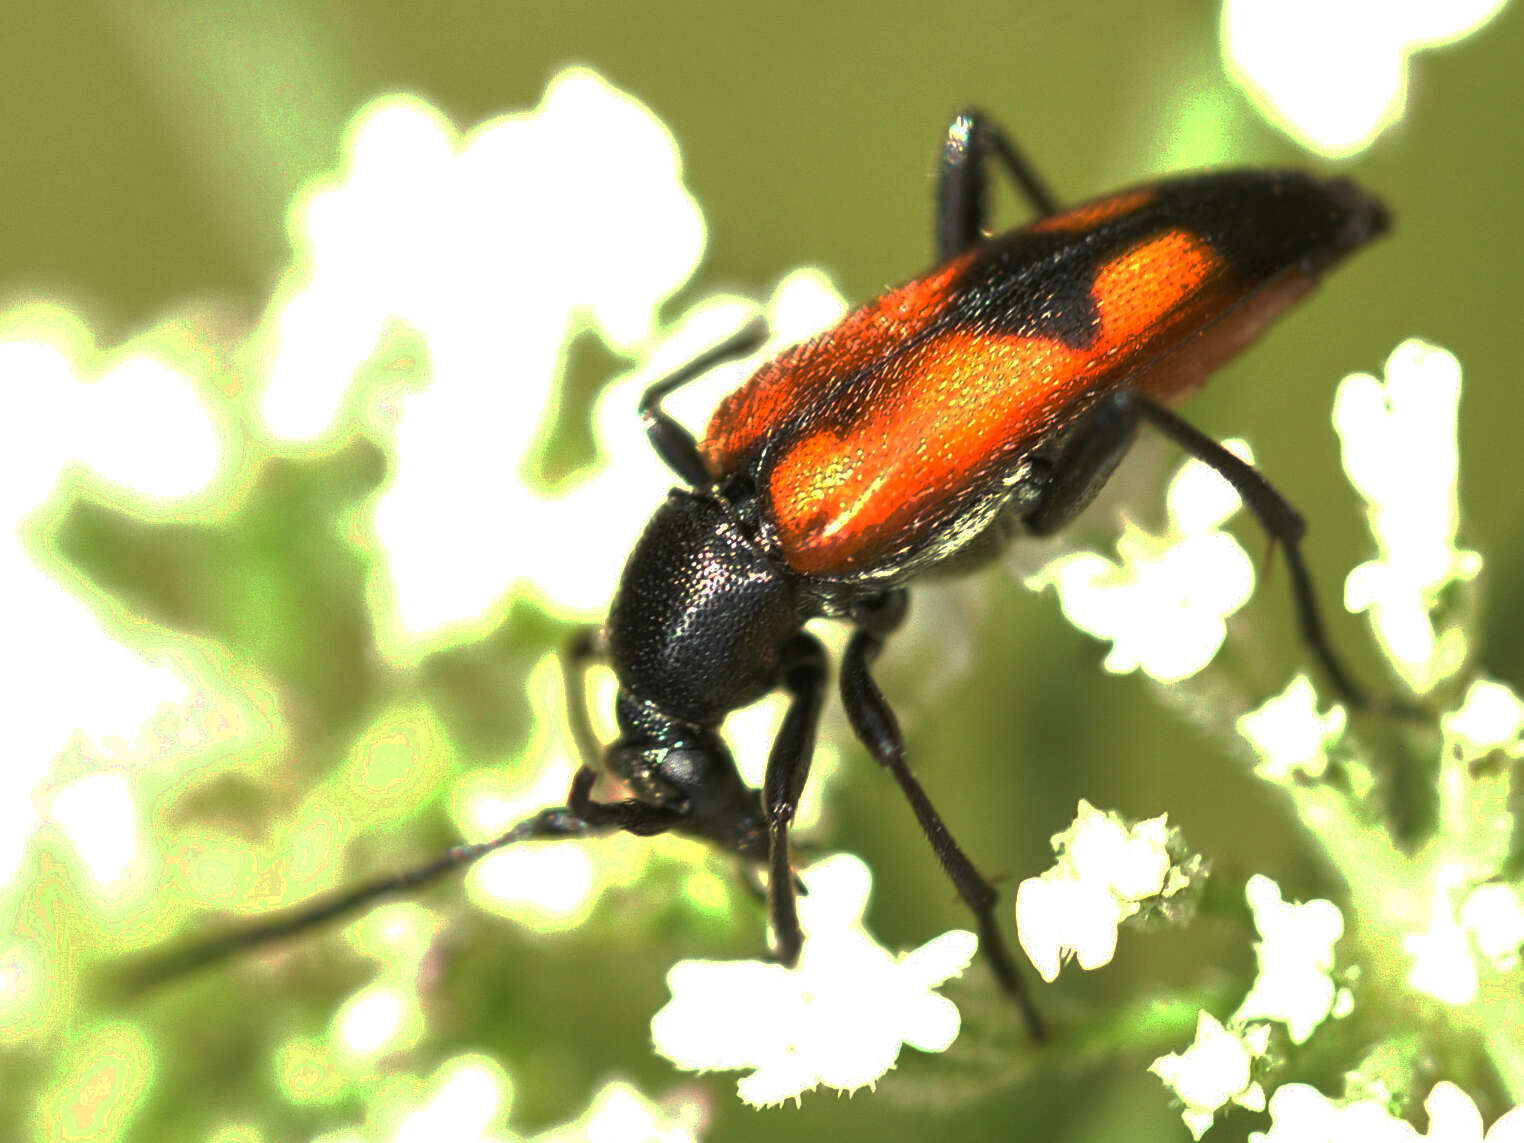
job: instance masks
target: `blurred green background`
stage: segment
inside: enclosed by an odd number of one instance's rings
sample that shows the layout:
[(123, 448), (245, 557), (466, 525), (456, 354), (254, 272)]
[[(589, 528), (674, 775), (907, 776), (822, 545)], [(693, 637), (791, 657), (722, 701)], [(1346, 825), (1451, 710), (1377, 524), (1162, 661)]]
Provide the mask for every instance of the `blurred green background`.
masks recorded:
[[(181, 308), (211, 302), (232, 326), (257, 316), (288, 259), (286, 207), (303, 183), (335, 168), (347, 120), (377, 93), (415, 91), (462, 126), (535, 105), (553, 73), (582, 62), (643, 102), (673, 131), (708, 228), (708, 252), (685, 297), (725, 288), (760, 296), (790, 267), (820, 265), (853, 300), (916, 272), (928, 257), (931, 160), (952, 110), (977, 103), (1012, 129), (1063, 197), (1081, 198), (1170, 168), (1208, 162), (1321, 165), (1266, 123), (1223, 73), (1213, 3), (963, 3), (932, 16), (925, 5), (644, 4), (60, 3), (0, 11), (1, 304), (48, 296), (78, 307), (106, 347)], [(1210, 433), (1248, 436), (1264, 469), (1313, 522), (1308, 557), (1329, 601), (1369, 547), (1355, 499), (1342, 482), (1327, 410), (1338, 377), (1379, 366), (1399, 340), (1420, 335), (1458, 354), (1467, 376), (1461, 414), (1464, 541), (1488, 558), (1474, 642), (1483, 669), (1517, 686), (1524, 677), (1524, 531), (1518, 510), (1519, 334), (1524, 12), (1516, 3), (1473, 39), (1415, 57), (1406, 119), (1344, 168), (1388, 199), (1397, 225), (1192, 402), (1190, 417)], [(683, 1077), (649, 1052), (647, 1020), (666, 999), (664, 972), (680, 956), (747, 956), (760, 942), (761, 918), (661, 924), (662, 907), (631, 890), (619, 912), (566, 935), (539, 938), (459, 905), (422, 1041), (406, 1065), (421, 1074), (466, 1049), (490, 1052), (516, 1081), (513, 1128), (527, 1133), (577, 1115), (606, 1077), (623, 1074), (650, 1094), (696, 1082), (714, 1096), (708, 1138), (1183, 1138), (1161, 1085), (1130, 1055), (1034, 1073), (991, 1050), (958, 1068), (908, 1055), (877, 1095), (806, 1097), (802, 1109), (754, 1113), (733, 1100), (733, 1076)], [(995, 571), (969, 588), (987, 609), (973, 671), (931, 711), (902, 703), (917, 770), (981, 867), (1017, 879), (1048, 864), (1047, 835), (1066, 825), (1080, 796), (1138, 818), (1166, 811), (1221, 873), (1271, 872), (1294, 898), (1334, 891), (1275, 795), (1254, 781), (1230, 744), (1175, 713), (1144, 680), (1101, 673), (1102, 647), (1069, 629), (1054, 607)], [(360, 571), (347, 551), (322, 547), (333, 512), (373, 488), (385, 458), (360, 444), (267, 465), (239, 521), (209, 536), (143, 529), (101, 504), (74, 507), (59, 543), (83, 576), (133, 614), (218, 640), (276, 680), (307, 718), (290, 753), (253, 780), (177, 804), (178, 820), (276, 816), (336, 756), (388, 684), (373, 677)], [(259, 1125), (270, 1140), (305, 1137), (354, 1122), (349, 1096), (295, 1104), (274, 1085), (268, 1055), (285, 1037), (322, 1035), (333, 1009), (371, 970), (328, 933), (275, 974), (228, 969), (114, 1014), (144, 1021), (156, 1045), (152, 1078), (121, 1138), (206, 1138), (224, 1122)], [(966, 921), (891, 784), (850, 747), (824, 841), (863, 854), (876, 874), (871, 924), (888, 945), (912, 945)], [(431, 660), (416, 684), (450, 729), (457, 767), (508, 756), (538, 717), (521, 679), (560, 628), (522, 608), (499, 630)], [(1253, 962), (1241, 917), (1148, 938), (1124, 937), (1126, 964), (1043, 991), (1050, 1007), (1133, 1000), (1163, 986), (1240, 989)], [(64, 1029), (0, 1057), (0, 1138), (28, 1138), (35, 1103), (106, 1010), (83, 1000)], [(1229, 637), (1268, 696), (1299, 664), (1283, 575), (1273, 573)], [(419, 801), (349, 855), (356, 870), (405, 864), (454, 840), (438, 808)], [(558, 464), (573, 465), (586, 449), (586, 401), (617, 364), (605, 351), (574, 352)], [(268, 577), (272, 639), (221, 615), (214, 588), (228, 575)], [(1163, 451), (1144, 449), (1127, 503), (1136, 518), (1158, 525)], [(1001, 1042), (987, 981), (960, 993), (976, 1045)], [(1335, 629), (1367, 679), (1381, 672), (1357, 621), (1337, 615)], [(890, 694), (914, 693), (914, 671), (888, 654), (884, 670)], [(643, 909), (659, 919), (629, 939), (629, 915)], [(1242, 1114), (1212, 1138), (1231, 1138), (1258, 1122)], [(448, 915), (452, 888), (427, 898)]]

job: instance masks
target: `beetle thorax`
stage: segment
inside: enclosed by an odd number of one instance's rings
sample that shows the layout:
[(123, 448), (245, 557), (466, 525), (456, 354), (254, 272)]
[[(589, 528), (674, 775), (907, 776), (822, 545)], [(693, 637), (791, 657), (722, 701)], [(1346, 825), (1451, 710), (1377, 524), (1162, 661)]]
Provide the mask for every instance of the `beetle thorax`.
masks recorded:
[(716, 726), (728, 712), (752, 702), (775, 685), (781, 647), (809, 615), (796, 577), (744, 535), (724, 503), (706, 496), (675, 490), (653, 516), (627, 563), (605, 626), (613, 668), (624, 689), (675, 718), (700, 726)]

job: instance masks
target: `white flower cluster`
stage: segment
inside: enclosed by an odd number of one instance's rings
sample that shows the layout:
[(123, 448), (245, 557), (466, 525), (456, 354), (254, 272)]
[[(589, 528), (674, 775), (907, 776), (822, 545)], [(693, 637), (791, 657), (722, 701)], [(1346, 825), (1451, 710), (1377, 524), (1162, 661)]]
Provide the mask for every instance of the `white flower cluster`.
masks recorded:
[(1216, 1113), (1230, 1103), (1256, 1111), (1265, 1108), (1265, 1089), (1254, 1079), (1255, 1068), (1269, 1050), (1272, 1024), (1282, 1024), (1293, 1044), (1302, 1044), (1327, 1017), (1346, 1015), (1353, 1007), (1352, 995), (1334, 981), (1334, 945), (1343, 933), (1343, 918), (1336, 906), (1322, 899), (1300, 904), (1285, 902), (1276, 882), (1258, 874), (1247, 884), (1246, 893), (1261, 940), (1255, 945), (1259, 971), (1248, 995), (1224, 1026), (1205, 1011), (1199, 1016), (1196, 1040), (1182, 1052), (1158, 1057), (1149, 1068), (1182, 1100), (1182, 1120), (1198, 1140), (1214, 1121)]
[(1454, 546), (1459, 523), (1457, 417), (1461, 380), (1460, 363), (1448, 351), (1413, 338), (1400, 344), (1387, 358), (1384, 382), (1368, 374), (1351, 374), (1339, 384), (1332, 419), (1341, 439), (1344, 468), (1351, 482), (1367, 503), (1367, 515), (1380, 555), (1352, 570), (1346, 580), (1345, 605), (1351, 612), (1369, 612), (1374, 633), (1394, 666), (1413, 690), (1424, 694), (1462, 666), (1466, 649), (1463, 631), (1453, 626), (1437, 632), (1431, 617), (1441, 592), (1454, 582), (1474, 579), (1482, 566), (1478, 553)]
[(1228, 73), (1271, 123), (1304, 146), (1328, 157), (1349, 157), (1365, 149), (1401, 118), (1405, 109), (1409, 72), (1414, 54), (1455, 42), (1478, 31), (1503, 9), (1506, 0), (1410, 0), (1396, 4), (1381, 0), (1226, 0), (1222, 7), (1220, 44)]
[[(1154, 535), (1127, 521), (1116, 543), (1117, 561), (1084, 550), (1058, 557), (1024, 580), (1029, 589), (1055, 588), (1065, 617), (1077, 628), (1113, 644), (1103, 666), (1117, 675), (1137, 670), (1162, 683), (1178, 682), (1197, 673), (1212, 660), (1226, 637), (1226, 619), (1246, 603), (1254, 586), (1254, 565), (1234, 537), (1220, 529), (1241, 508), (1241, 500), (1221, 476), (1200, 461), (1190, 460), (1175, 475), (1166, 494), (1169, 525), (1163, 535)], [(1254, 459), (1246, 442), (1228, 439), (1223, 445), (1246, 461)]]
[(1203, 875), (1202, 858), (1187, 854), (1177, 832), (1168, 826), (1164, 815), (1131, 825), (1115, 813), (1100, 811), (1082, 799), (1072, 826), (1052, 838), (1057, 864), (1039, 876), (1021, 882), (1014, 901), (1019, 941), (1041, 976), (1050, 982), (1057, 978), (1063, 959), (1073, 956), (1083, 969), (1092, 970), (1110, 962), (1115, 952), (1119, 926), (1149, 905), (1161, 905), (1177, 897)]
[(1367, 1099), (1343, 1101), (1331, 1099), (1309, 1085), (1297, 1083), (1283, 1085), (1270, 1097), (1268, 1108), (1273, 1123), (1270, 1131), (1250, 1133), (1251, 1143), (1344, 1143), (1355, 1139), (1363, 1143), (1524, 1143), (1524, 1107), (1509, 1111), (1484, 1132), (1482, 1118), (1473, 1101), (1456, 1085), (1445, 1081), (1435, 1085), (1423, 1104), (1429, 1120), (1429, 1131), (1422, 1133), (1405, 1121), (1396, 1117), (1385, 1103)]
[(617, 1079), (604, 1084), (580, 1117), (533, 1135), (523, 1135), (507, 1127), (515, 1090), (511, 1079), (494, 1059), (476, 1054), (466, 1054), (444, 1061), (427, 1080), (403, 1076), (388, 1086), (390, 1095), (367, 1107), (364, 1125), (319, 1135), (313, 1143), (363, 1143), (384, 1138), (392, 1143), (583, 1143), (617, 1140), (621, 1143), (696, 1143), (706, 1115), (705, 1106), (690, 1098), (655, 1102), (628, 1083)]
[(836, 855), (802, 871), (808, 894), (799, 898), (799, 913), (806, 937), (798, 965), (792, 969), (758, 960), (678, 962), (667, 976), (673, 999), (653, 1017), (652, 1031), (657, 1050), (681, 1068), (698, 1071), (752, 1069), (737, 1085), (742, 1100), (757, 1106), (780, 1104), (820, 1085), (850, 1092), (873, 1084), (893, 1067), (903, 1044), (928, 1052), (942, 1052), (954, 1042), (962, 1023), (956, 1006), (933, 990), (964, 971), (978, 946), (973, 933), (948, 931), (912, 952), (895, 956), (876, 942), (861, 925), (871, 886), (867, 867), (852, 855)]

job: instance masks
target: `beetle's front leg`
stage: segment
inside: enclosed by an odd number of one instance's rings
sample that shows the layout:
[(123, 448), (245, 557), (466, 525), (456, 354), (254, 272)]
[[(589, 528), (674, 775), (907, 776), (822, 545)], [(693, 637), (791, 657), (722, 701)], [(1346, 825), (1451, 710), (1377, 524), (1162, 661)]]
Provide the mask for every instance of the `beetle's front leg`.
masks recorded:
[(848, 644), (841, 670), (841, 690), (845, 709), (853, 729), (875, 759), (893, 774), (949, 879), (976, 918), (981, 946), (1004, 990), (1016, 1000), (1034, 1039), (1046, 1038), (1046, 1026), (1030, 997), (995, 918), (994, 907), (999, 896), (991, 883), (983, 877), (958, 845), (905, 761), (904, 741), (895, 716), (868, 670), (884, 645), (887, 635), (900, 625), (907, 610), (907, 598), (904, 591), (892, 591), (854, 609), (853, 618), (859, 627)]
[(594, 662), (607, 657), (606, 643), (600, 627), (585, 626), (578, 629), (563, 647), (560, 657), (568, 723), (584, 769), (595, 770), (601, 765), (602, 749), (594, 733), (587, 699), (586, 672)]
[(647, 803), (636, 799), (626, 799), (610, 802), (597, 802), (590, 797), (598, 776), (594, 771), (582, 766), (576, 773), (568, 798), (568, 807), (590, 830), (627, 832), (636, 836), (651, 836), (680, 829), (689, 821), (689, 814), (681, 810)]
[(605, 802), (593, 801), (591, 792), (603, 767), (604, 752), (594, 733), (587, 701), (585, 674), (590, 664), (608, 655), (601, 629), (594, 627), (583, 627), (578, 630), (563, 648), (561, 660), (569, 726), (582, 760), (568, 795), (568, 808), (590, 831), (626, 831), (639, 836), (650, 836), (680, 828), (687, 823), (688, 815), (682, 808), (634, 799)]
[(780, 670), (782, 686), (793, 696), (769, 755), (762, 792), (769, 837), (769, 914), (776, 942), (775, 958), (789, 967), (797, 963), (803, 938), (797, 915), (794, 876), (790, 863), (788, 831), (794, 818), (813, 755), (826, 678), (827, 657), (818, 639), (802, 632), (792, 637), (784, 648)]

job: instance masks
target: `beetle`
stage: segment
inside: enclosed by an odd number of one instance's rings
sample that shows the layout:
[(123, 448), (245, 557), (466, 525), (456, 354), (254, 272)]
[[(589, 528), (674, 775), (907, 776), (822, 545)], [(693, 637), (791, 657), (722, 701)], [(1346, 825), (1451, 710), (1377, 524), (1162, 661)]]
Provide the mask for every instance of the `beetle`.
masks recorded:
[[(563, 656), (570, 725), (583, 759), (564, 805), (542, 810), (494, 840), (455, 848), (427, 866), (366, 884), (160, 963), (161, 978), (417, 887), (505, 845), (525, 839), (674, 832), (707, 841), (765, 872), (775, 959), (793, 966), (802, 948), (788, 833), (808, 775), (829, 671), (825, 650), (805, 624), (823, 616), (852, 626), (839, 671), (841, 699), (856, 737), (899, 784), (945, 872), (976, 919), (981, 946), (1001, 986), (1016, 999), (1034, 1036), (1045, 1029), (993, 914), (998, 894), (955, 841), (909, 766), (897, 719), (872, 676), (872, 665), (907, 613), (907, 585), (921, 574), (962, 571), (987, 561), (1018, 535), (1051, 535), (1093, 500), (1145, 422), (1228, 480), (1287, 561), (1301, 637), (1333, 687), (1353, 707), (1374, 706), (1329, 643), (1300, 547), (1305, 522), (1257, 471), (1170, 410), (1345, 257), (1388, 231), (1385, 206), (1351, 181), (1288, 170), (1241, 170), (1189, 175), (1140, 185), (1064, 210), (1010, 138), (986, 115), (970, 109), (952, 119), (938, 162), (934, 268), (855, 309), (830, 330), (777, 356), (721, 402), (700, 439), (662, 410), (663, 398), (720, 363), (756, 352), (769, 331), (757, 320), (646, 391), (638, 407), (651, 445), (682, 482), (657, 509), (628, 559), (603, 627), (578, 633)], [(726, 715), (777, 689), (789, 696), (759, 790), (743, 782), (720, 730)], [(1035, 210), (1036, 221), (991, 238), (984, 231), (989, 174), (997, 164)], [(603, 659), (618, 680), (615, 742), (599, 743), (586, 706), (585, 672)], [(607, 801), (593, 797), (601, 771), (618, 780), (629, 796)]]

